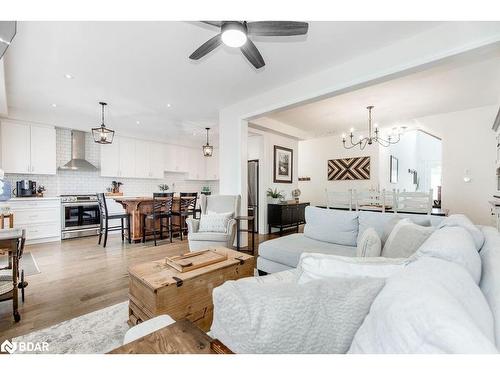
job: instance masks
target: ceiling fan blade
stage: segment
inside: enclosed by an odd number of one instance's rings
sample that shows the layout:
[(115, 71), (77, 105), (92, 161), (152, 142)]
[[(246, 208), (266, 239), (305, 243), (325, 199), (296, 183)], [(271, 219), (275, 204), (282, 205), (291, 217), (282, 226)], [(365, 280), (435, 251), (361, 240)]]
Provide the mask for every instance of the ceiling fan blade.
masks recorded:
[(220, 33), (203, 44), (188, 57), (193, 60), (197, 60), (201, 58), (216, 48), (222, 43), (221, 35)]
[(222, 21), (199, 21), (205, 24), (217, 27), (221, 27), (222, 25)]
[(17, 26), (16, 21), (0, 21), (0, 58), (2, 58), (5, 52), (9, 46), (16, 34)]
[(257, 69), (258, 69), (264, 66), (265, 64), (264, 60), (261, 55), (254, 43), (249, 39), (247, 39), (246, 43), (241, 47), (240, 48), (243, 54), (253, 66)]
[(257, 21), (255, 22), (248, 22), (247, 25), (248, 33), (255, 36), (287, 36), (302, 35), (308, 32), (308, 22), (282, 21)]

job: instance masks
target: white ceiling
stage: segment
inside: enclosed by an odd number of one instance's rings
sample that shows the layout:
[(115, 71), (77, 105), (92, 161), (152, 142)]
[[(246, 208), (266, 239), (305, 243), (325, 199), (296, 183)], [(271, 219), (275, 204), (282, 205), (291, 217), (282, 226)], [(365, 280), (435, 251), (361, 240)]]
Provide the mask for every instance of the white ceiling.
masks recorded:
[[(172, 140), (190, 138), (193, 132), (199, 133), (193, 140), (203, 138), (205, 126), (216, 126), (219, 109), (251, 96), (411, 36), (439, 25), (435, 22), (312, 22), (307, 36), (284, 38), (253, 38), (268, 65), (257, 72), (238, 51), (222, 46), (196, 63), (187, 58), (197, 47), (217, 33), (217, 29), (194, 22), (19, 22), (17, 35), (6, 54), (6, 85), (10, 117), (74, 128), (88, 129), (99, 124), (100, 109), (97, 102), (103, 100), (109, 102), (107, 124), (118, 132)], [(75, 79), (65, 79), (65, 73), (71, 73)]]
[(366, 132), (368, 117), (367, 105), (374, 105), (373, 122), (382, 127), (392, 128), (398, 126), (413, 126), (413, 119), (435, 114), (450, 112), (488, 105), (500, 104), (500, 47), (496, 46), (487, 50), (479, 51), (441, 64), (420, 72), (409, 74), (405, 76), (336, 96), (267, 115), (266, 118), (278, 121), (306, 132), (311, 137), (345, 132), (352, 127)]

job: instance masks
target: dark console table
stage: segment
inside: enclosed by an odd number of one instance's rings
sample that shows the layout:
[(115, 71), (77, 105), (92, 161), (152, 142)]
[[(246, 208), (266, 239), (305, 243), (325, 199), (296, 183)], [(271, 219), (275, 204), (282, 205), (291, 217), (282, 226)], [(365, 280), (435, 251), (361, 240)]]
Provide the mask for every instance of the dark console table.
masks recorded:
[(288, 203), (268, 204), (268, 223), (269, 233), (271, 233), (271, 228), (275, 227), (280, 229), (279, 235), (281, 236), (284, 229), (294, 227), (298, 230), (300, 225), (305, 223), (305, 207), (311, 204), (308, 202), (300, 202), (298, 203)]

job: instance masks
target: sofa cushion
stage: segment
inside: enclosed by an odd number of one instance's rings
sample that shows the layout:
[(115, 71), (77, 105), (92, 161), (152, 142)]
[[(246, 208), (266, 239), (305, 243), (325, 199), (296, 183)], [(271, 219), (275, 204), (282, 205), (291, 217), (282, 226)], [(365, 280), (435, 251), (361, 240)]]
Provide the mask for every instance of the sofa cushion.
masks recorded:
[(193, 233), (189, 233), (188, 235), (188, 239), (194, 241), (206, 241), (223, 242), (227, 241), (229, 236), (227, 233), (211, 232), (195, 232)]
[(485, 239), (483, 234), (479, 228), (472, 223), (468, 217), (462, 214), (455, 214), (445, 218), (439, 225), (438, 228), (449, 227), (461, 227), (465, 229), (469, 232), (473, 239), (477, 250), (480, 251), (483, 245)]
[(409, 264), (404, 271), (395, 274), (387, 279), (385, 286), (374, 301), (368, 314), (355, 336), (349, 352), (356, 353), (496, 353), (497, 351), (493, 343), (493, 317), (484, 296), (463, 267), (448, 261), (430, 257), (425, 257)]
[(333, 255), (303, 253), (298, 266), (299, 277), (298, 282), (300, 284), (320, 279), (337, 278), (357, 278), (364, 277), (385, 278), (396, 272), (402, 271), (410, 261), (407, 259), (393, 259), (378, 257), (370, 257), (366, 258), (358, 257), (345, 257)]
[(277, 273), (288, 270), (295, 270), (295, 268), (290, 266), (284, 265), (284, 264), (269, 260), (260, 256), (257, 259), (256, 266), (258, 270), (271, 274)]
[(480, 283), (480, 287), (492, 311), (495, 322), (495, 339), (497, 348), (500, 350), (500, 235), (496, 228), (490, 227), (483, 227), (482, 231), (485, 236), (485, 241), (480, 254), (482, 261), (482, 274)]
[(409, 218), (414, 223), (423, 226), (436, 226), (444, 219), (438, 216), (417, 214), (400, 213), (396, 214), (392, 213), (386, 213), (365, 211), (358, 212), (359, 228), (358, 240), (363, 232), (370, 227), (374, 228), (377, 232), (382, 241), (382, 246), (385, 241), (384, 236), (384, 231), (387, 227), (388, 223), (392, 222), (394, 226), (399, 219)]
[(372, 228), (368, 228), (363, 234), (358, 242), (357, 246), (356, 257), (379, 257), (381, 254), (381, 240), (376, 231)]
[(314, 240), (300, 233), (293, 234), (281, 237), (261, 243), (258, 250), (259, 256), (275, 262), (283, 264), (290, 267), (296, 267), (299, 262), (300, 256), (303, 252), (314, 253), (321, 253), (356, 257), (356, 247), (335, 244)]
[(301, 285), (294, 283), (273, 283), (269, 284), (251, 283), (244, 280), (228, 281), (213, 290), (214, 313), (211, 334), (222, 342), (235, 353), (265, 354), (270, 353), (344, 353), (348, 350), (353, 337), (368, 312), (372, 302), (384, 284), (383, 279), (338, 279), (320, 280)]
[(429, 237), (435, 229), (432, 227), (425, 227), (415, 224), (408, 218), (401, 220), (396, 224), (385, 242), (381, 255), (384, 257), (393, 258), (406, 258), (414, 254), (417, 250)]
[(305, 210), (305, 216), (306, 224), (304, 227), (304, 235), (309, 238), (319, 241), (327, 242), (341, 245), (356, 246), (358, 233), (358, 216), (357, 212), (338, 210), (323, 209), (321, 208), (308, 206)]
[(428, 256), (443, 259), (457, 264), (465, 268), (472, 277), (475, 283), (479, 284), (481, 276), (481, 260), (480, 256), (476, 250), (473, 240), (468, 231), (460, 227), (445, 227), (435, 231), (422, 245), (415, 254), (419, 257)]

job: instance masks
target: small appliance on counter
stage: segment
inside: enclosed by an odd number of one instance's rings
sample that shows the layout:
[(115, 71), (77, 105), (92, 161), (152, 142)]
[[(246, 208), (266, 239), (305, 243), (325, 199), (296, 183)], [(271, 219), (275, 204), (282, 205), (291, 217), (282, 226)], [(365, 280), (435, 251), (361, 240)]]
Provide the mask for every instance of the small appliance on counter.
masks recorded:
[(21, 180), (16, 182), (16, 187), (14, 190), (13, 194), (17, 197), (36, 197), (37, 194), (36, 183), (35, 181), (27, 180)]

